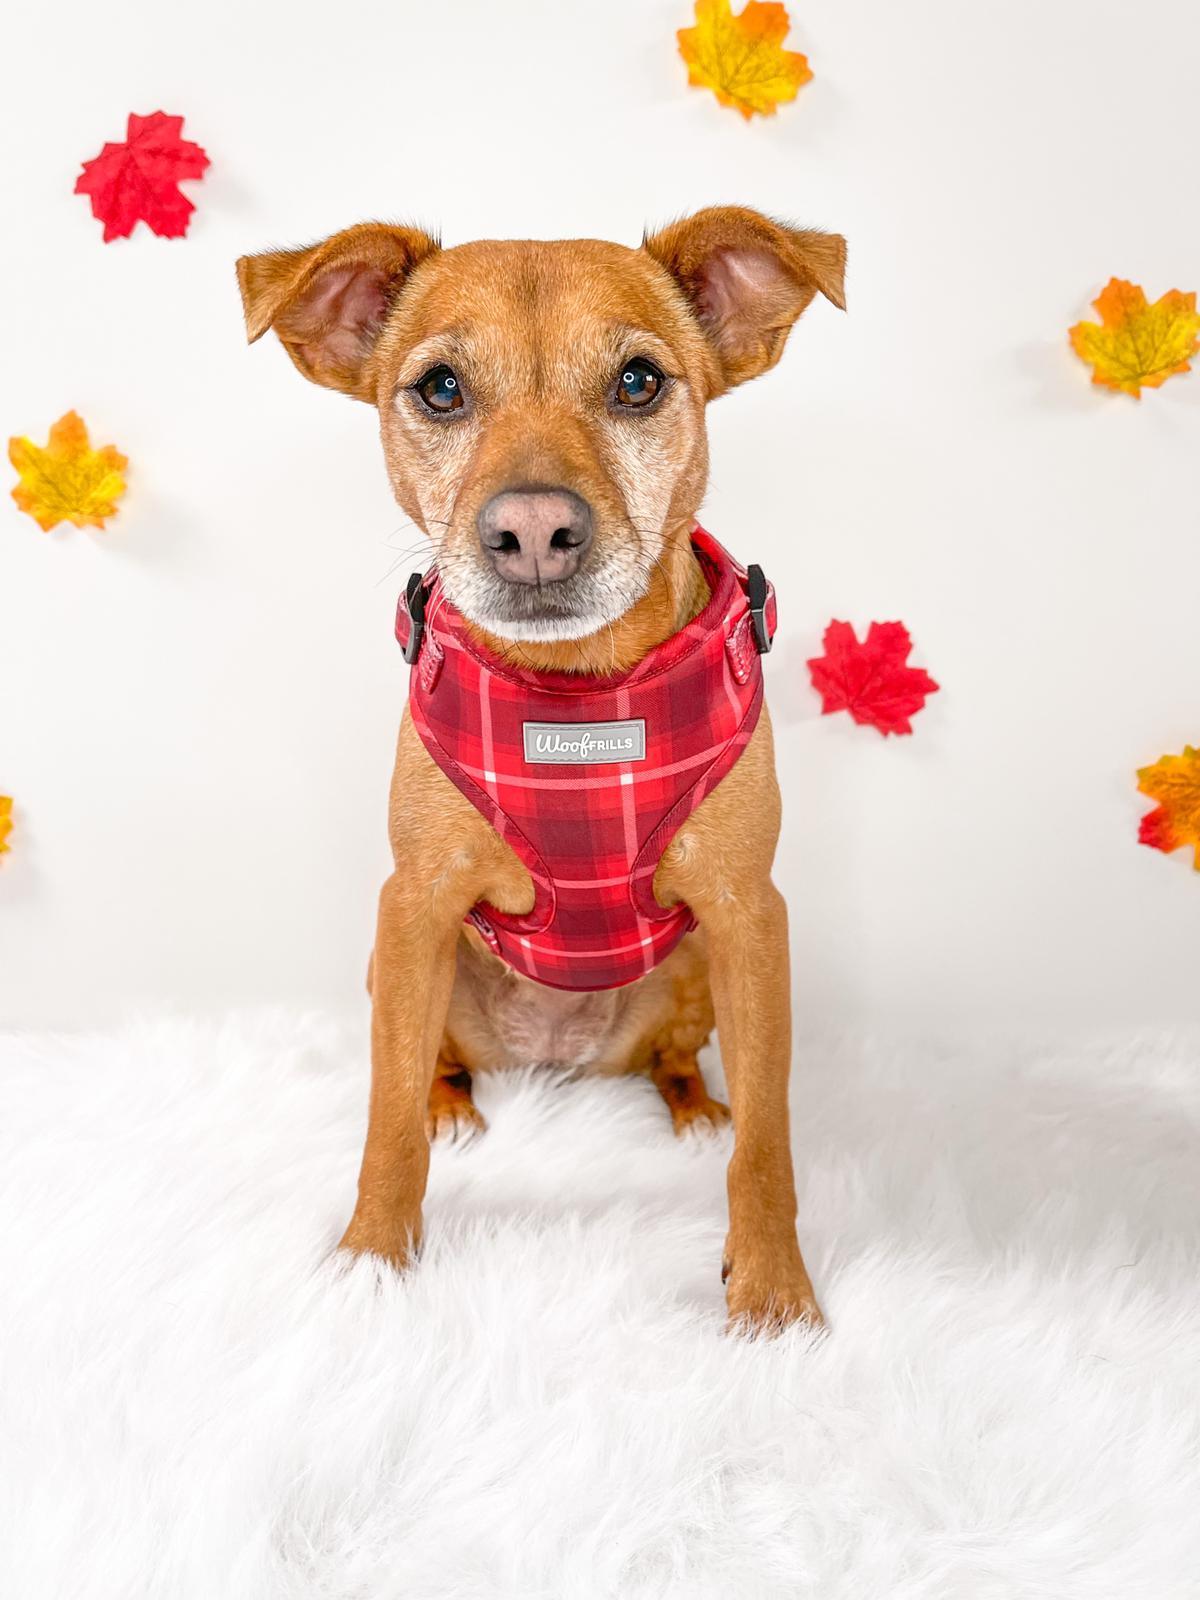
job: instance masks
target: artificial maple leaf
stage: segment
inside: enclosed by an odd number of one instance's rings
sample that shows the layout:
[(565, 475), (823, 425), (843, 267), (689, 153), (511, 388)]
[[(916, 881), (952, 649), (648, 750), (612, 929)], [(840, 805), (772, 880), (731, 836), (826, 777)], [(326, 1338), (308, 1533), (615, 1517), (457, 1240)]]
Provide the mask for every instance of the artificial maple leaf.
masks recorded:
[(834, 621), (824, 630), (824, 656), (808, 660), (812, 683), (822, 697), (822, 715), (845, 709), (857, 723), (875, 727), (883, 734), (912, 734), (910, 717), (923, 708), (926, 697), (940, 687), (924, 670), (906, 665), (912, 639), (901, 622), (871, 623), (865, 641), (860, 644), (850, 623)]
[(1182, 755), (1164, 755), (1157, 763), (1138, 770), (1138, 790), (1158, 802), (1156, 809), (1143, 816), (1139, 828), (1139, 842), (1168, 853), (1186, 845), (1194, 846), (1194, 868), (1200, 872), (1200, 750), (1185, 745)]
[(186, 232), (194, 207), (177, 186), (180, 179), (199, 178), (210, 164), (206, 152), (198, 145), (180, 138), (184, 118), (157, 112), (145, 117), (129, 114), (125, 143), (105, 143), (99, 156), (85, 163), (74, 192), (90, 195), (93, 215), (104, 223), (103, 241), (129, 236), (139, 219), (161, 237), (182, 237)]
[(11, 494), (20, 509), (29, 513), (45, 532), (66, 520), (80, 528), (91, 526), (103, 529), (105, 520), (116, 513), (115, 501), (125, 492), (126, 458), (111, 445), (96, 450), (91, 448), (85, 423), (71, 410), (51, 426), (48, 443), (44, 448), (23, 437), (9, 439), (9, 459), (21, 477)]
[(1072, 346), (1081, 359), (1093, 366), (1092, 383), (1139, 397), (1141, 387), (1158, 388), (1169, 376), (1190, 371), (1190, 359), (1200, 348), (1200, 318), (1196, 306), (1196, 294), (1170, 290), (1151, 306), (1140, 286), (1113, 277), (1093, 304), (1101, 318), (1100, 323), (1080, 322), (1068, 330)]
[(791, 22), (784, 5), (777, 0), (750, 0), (736, 17), (732, 14), (730, 0), (695, 0), (695, 26), (677, 32), (680, 54), (688, 66), (689, 84), (712, 89), (720, 103), (738, 109), (747, 120), (754, 114), (773, 115), (779, 103), (795, 99), (799, 87), (813, 77), (805, 55), (782, 49)]
[(7, 841), (12, 829), (11, 817), (13, 804), (11, 797), (0, 795), (0, 854), (7, 853), (10, 847)]

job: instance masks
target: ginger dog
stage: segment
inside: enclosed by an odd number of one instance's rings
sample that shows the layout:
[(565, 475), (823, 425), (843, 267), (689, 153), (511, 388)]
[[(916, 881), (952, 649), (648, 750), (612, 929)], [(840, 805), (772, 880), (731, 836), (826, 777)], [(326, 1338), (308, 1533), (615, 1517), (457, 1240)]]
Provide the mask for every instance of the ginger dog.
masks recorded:
[[(845, 246), (841, 237), (787, 227), (745, 208), (716, 207), (664, 228), (635, 249), (600, 241), (476, 242), (448, 249), (415, 228), (363, 223), (310, 248), (243, 257), (237, 265), (250, 341), (273, 329), (304, 377), (377, 406), (387, 468), (397, 503), (431, 541), (441, 590), (491, 656), (548, 674), (622, 674), (699, 615), (710, 595), (691, 541), (707, 477), (706, 403), (776, 364), (792, 327), (817, 292), (842, 308)], [(516, 918), (531, 912), (535, 888), (521, 859), (431, 758), (406, 711), (400, 730), (388, 815), (396, 870), (382, 888), (371, 972), (372, 1068), (368, 1127), (355, 1209), (341, 1245), (404, 1268), (419, 1246), (431, 1136), (465, 1136), (484, 1128), (472, 1099), (472, 1073), (512, 1064), (551, 1063), (603, 1073), (648, 1073), (680, 1131), (728, 1120), (729, 1111), (709, 1096), (696, 1057), (716, 1024), (728, 1083), (735, 1142), (728, 1170), (729, 1225), (723, 1267), (731, 1325), (759, 1332), (822, 1317), (799, 1249), (789, 1132), (790, 994), (786, 907), (770, 876), (781, 818), (770, 725), (764, 709), (740, 757), (669, 840), (652, 879), (658, 905), (688, 907), (697, 925), (650, 974), (615, 989), (587, 994), (548, 987), (510, 969), (464, 919), (481, 902)]]

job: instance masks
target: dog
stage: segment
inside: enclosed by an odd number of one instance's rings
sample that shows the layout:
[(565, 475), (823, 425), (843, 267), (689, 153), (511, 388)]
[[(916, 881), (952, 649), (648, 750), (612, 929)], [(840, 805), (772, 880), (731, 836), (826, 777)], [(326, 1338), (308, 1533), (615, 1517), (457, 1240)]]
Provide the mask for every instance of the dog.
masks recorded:
[[(776, 365), (793, 326), (817, 293), (844, 309), (845, 241), (838, 235), (787, 226), (748, 208), (721, 205), (673, 223), (632, 248), (599, 240), (474, 242), (450, 248), (416, 227), (364, 222), (311, 247), (242, 257), (237, 269), (250, 343), (272, 328), (305, 378), (378, 407), (386, 466), (397, 503), (432, 543), (433, 568), (409, 581), (397, 628), (414, 673), (400, 730), (388, 814), (395, 869), (382, 889), (368, 985), (372, 1002), (370, 1112), (355, 1209), (340, 1245), (404, 1269), (419, 1249), (431, 1137), (467, 1138), (485, 1127), (471, 1097), (474, 1072), (534, 1063), (651, 1077), (680, 1133), (726, 1122), (731, 1113), (708, 1094), (697, 1057), (716, 1025), (734, 1122), (723, 1277), (731, 1326), (754, 1333), (823, 1320), (798, 1243), (788, 1116), (790, 978), (785, 904), (770, 876), (781, 819), (770, 720), (758, 707), (773, 601), (756, 569), (742, 570), (696, 524), (707, 478), (706, 403)], [(646, 751), (671, 738), (687, 753), (645, 785)], [(706, 727), (722, 753), (690, 790), (671, 769), (709, 760)], [(602, 924), (638, 933), (597, 957), (594, 930)], [(592, 850), (616, 851), (617, 871), (597, 874)], [(667, 806), (646, 840), (640, 806)], [(585, 704), (605, 718), (563, 716)]]

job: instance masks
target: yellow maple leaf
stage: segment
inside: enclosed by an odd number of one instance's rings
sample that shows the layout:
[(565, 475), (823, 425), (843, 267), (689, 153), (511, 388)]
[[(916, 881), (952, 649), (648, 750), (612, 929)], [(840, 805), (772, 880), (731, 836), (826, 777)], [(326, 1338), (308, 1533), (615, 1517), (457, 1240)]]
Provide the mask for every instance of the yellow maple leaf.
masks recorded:
[(773, 115), (779, 103), (795, 99), (799, 86), (813, 78), (805, 55), (782, 49), (791, 22), (781, 0), (750, 0), (736, 17), (732, 14), (730, 0), (695, 0), (695, 26), (677, 31), (680, 54), (687, 64), (690, 85), (711, 88), (722, 104), (738, 109), (747, 120), (754, 114)]
[(11, 493), (19, 508), (33, 516), (44, 532), (67, 520), (79, 528), (90, 526), (103, 529), (105, 520), (116, 513), (115, 501), (125, 492), (124, 471), (128, 460), (111, 445), (97, 450), (91, 448), (86, 426), (74, 411), (69, 411), (51, 427), (47, 446), (41, 448), (24, 436), (9, 439), (9, 459), (21, 477)]
[(1072, 345), (1079, 357), (1093, 366), (1093, 383), (1140, 397), (1140, 387), (1158, 387), (1171, 375), (1190, 371), (1190, 359), (1200, 348), (1200, 318), (1196, 306), (1196, 294), (1172, 290), (1150, 305), (1141, 287), (1113, 277), (1093, 303), (1101, 318), (1100, 323), (1082, 321), (1068, 330)]
[(11, 797), (0, 795), (0, 854), (8, 852), (10, 848), (7, 841), (12, 829), (11, 817), (13, 804)]
[(1160, 803), (1155, 810), (1142, 817), (1139, 829), (1139, 842), (1165, 852), (1171, 852), (1185, 845), (1194, 846), (1194, 868), (1200, 872), (1200, 751), (1186, 744), (1181, 755), (1166, 755), (1154, 764), (1138, 770), (1138, 790)]

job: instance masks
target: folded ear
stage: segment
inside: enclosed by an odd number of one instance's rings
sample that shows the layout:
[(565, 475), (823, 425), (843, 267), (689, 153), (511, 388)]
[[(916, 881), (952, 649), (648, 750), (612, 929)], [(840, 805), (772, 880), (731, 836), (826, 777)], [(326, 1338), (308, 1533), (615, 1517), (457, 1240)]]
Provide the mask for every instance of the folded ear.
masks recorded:
[(236, 264), (250, 343), (273, 327), (296, 367), (310, 380), (368, 401), (374, 399), (365, 371), (382, 325), (405, 279), (421, 261), (439, 249), (438, 242), (420, 230), (370, 222), (349, 228), (312, 247), (242, 257)]
[(748, 207), (712, 207), (674, 224), (643, 240), (643, 248), (672, 274), (682, 289), (715, 350), (724, 382), (718, 393), (765, 372), (778, 361), (791, 328), (818, 291), (842, 310), (846, 244), (842, 236), (785, 226)]

